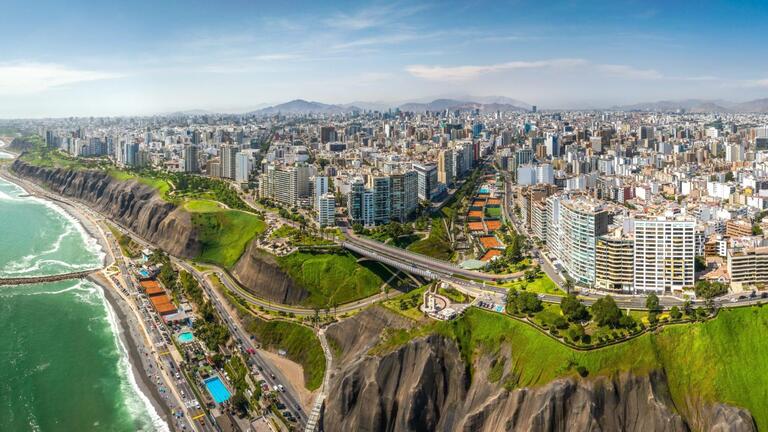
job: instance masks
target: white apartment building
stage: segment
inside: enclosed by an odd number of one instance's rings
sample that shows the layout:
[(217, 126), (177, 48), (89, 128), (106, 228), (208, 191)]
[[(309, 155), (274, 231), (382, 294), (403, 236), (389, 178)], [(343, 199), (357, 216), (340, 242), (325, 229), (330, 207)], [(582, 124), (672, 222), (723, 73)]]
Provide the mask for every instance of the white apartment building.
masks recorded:
[(660, 293), (692, 289), (694, 285), (694, 264), (696, 241), (695, 220), (682, 217), (672, 219), (661, 217), (650, 218), (642, 217), (637, 217), (634, 222), (635, 245), (634, 250), (634, 292), (651, 292)]
[(330, 193), (325, 193), (318, 198), (317, 208), (318, 218), (318, 222), (321, 227), (334, 226), (335, 224), (335, 196)]

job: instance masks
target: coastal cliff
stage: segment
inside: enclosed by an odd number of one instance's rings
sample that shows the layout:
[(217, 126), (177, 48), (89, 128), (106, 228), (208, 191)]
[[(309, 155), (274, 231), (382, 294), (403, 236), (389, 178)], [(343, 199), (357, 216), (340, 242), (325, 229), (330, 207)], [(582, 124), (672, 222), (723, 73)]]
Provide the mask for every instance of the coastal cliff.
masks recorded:
[[(402, 326), (401, 320), (388, 318), (379, 310), (375, 314), (367, 313), (330, 327), (328, 333), (341, 349), (325, 403), (321, 424), (324, 431), (350, 430), (361, 431), (576, 431), (755, 431), (756, 427), (749, 410), (722, 404), (708, 404), (688, 400), (684, 409), (675, 406), (664, 371), (656, 370), (641, 374), (622, 372), (607, 376), (560, 378), (540, 386), (505, 388), (502, 380), (491, 378), (492, 356), (481, 355), (475, 359), (472, 369), (465, 364), (456, 342), (450, 338), (436, 334), (415, 339), (386, 354), (370, 355), (369, 350), (378, 340), (384, 328)], [(359, 326), (365, 329), (367, 345), (346, 330)], [(502, 374), (506, 377), (516, 372), (509, 365)], [(379, 331), (374, 331), (372, 326), (379, 326)]]
[(134, 180), (116, 180), (105, 172), (88, 170), (73, 170), (35, 166), (16, 159), (11, 168), (18, 175), (43, 186), (60, 195), (84, 201), (95, 209), (128, 228), (142, 237), (174, 255), (189, 258), (193, 258), (200, 254), (201, 247), (189, 213), (162, 199), (152, 187)]
[(254, 240), (248, 246), (246, 250), (233, 268), (233, 274), (247, 289), (257, 296), (274, 302), (292, 305), (298, 304), (310, 294), (296, 283), (292, 278), (283, 271), (275, 260), (273, 256), (259, 250)]

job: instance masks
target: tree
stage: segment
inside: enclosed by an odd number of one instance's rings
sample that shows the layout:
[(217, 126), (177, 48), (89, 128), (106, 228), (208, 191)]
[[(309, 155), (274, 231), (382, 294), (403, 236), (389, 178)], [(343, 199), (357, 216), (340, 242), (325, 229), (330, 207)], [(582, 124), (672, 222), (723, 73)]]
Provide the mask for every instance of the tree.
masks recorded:
[(615, 327), (619, 325), (619, 321), (622, 315), (621, 311), (616, 304), (614, 299), (609, 294), (608, 296), (598, 299), (591, 307), (592, 316), (599, 326), (606, 326)]
[(571, 340), (575, 342), (581, 340), (586, 334), (585, 330), (583, 326), (578, 324), (571, 324), (566, 333), (567, 337)]
[(694, 263), (695, 267), (695, 272), (702, 272), (702, 271), (706, 270), (707, 266), (706, 260), (704, 256), (696, 256), (695, 259)]
[(566, 278), (564, 283), (564, 287), (566, 291), (566, 293), (570, 294), (573, 289), (573, 283), (571, 279), (567, 278)]
[(717, 282), (711, 282), (704, 280), (699, 280), (696, 284), (694, 289), (696, 296), (708, 300), (721, 295), (727, 293), (728, 289), (727, 285), (723, 283)]
[(656, 312), (660, 309), (658, 296), (654, 293), (650, 293), (646, 298), (646, 307), (649, 311), (653, 311)]
[(569, 294), (561, 299), (560, 306), (563, 313), (569, 321), (581, 321), (589, 318), (589, 313), (586, 306), (573, 294)]
[(533, 313), (541, 311), (543, 308), (541, 301), (536, 294), (528, 292), (522, 292), (515, 295), (514, 301), (518, 311), (524, 313)]
[(241, 416), (247, 414), (247, 410), (249, 405), (246, 397), (242, 393), (238, 391), (231, 399), (231, 403), (233, 407)]
[(633, 329), (637, 324), (636, 320), (631, 316), (623, 313), (619, 319), (618, 325), (623, 328), (629, 329)]
[(735, 177), (733, 172), (727, 172), (725, 176), (725, 181), (727, 182), (731, 182), (735, 180)]
[(677, 320), (681, 318), (682, 317), (682, 313), (677, 306), (673, 306), (670, 310), (670, 315), (673, 320)]

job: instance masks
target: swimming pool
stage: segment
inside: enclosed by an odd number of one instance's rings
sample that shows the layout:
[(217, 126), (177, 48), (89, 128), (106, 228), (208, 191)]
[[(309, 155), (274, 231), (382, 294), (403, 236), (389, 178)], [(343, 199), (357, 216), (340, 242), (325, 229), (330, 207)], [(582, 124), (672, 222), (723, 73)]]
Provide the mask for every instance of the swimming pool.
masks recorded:
[(480, 188), (479, 193), (484, 194), (488, 194), (490, 192), (488, 188)]
[(149, 273), (148, 270), (144, 269), (140, 269), (142, 270), (139, 270), (139, 274), (144, 278), (148, 278), (149, 277)]
[(182, 343), (188, 343), (193, 341), (194, 337), (192, 332), (183, 332), (178, 335), (178, 341)]
[(230, 398), (230, 393), (225, 386), (218, 375), (213, 377), (209, 378), (204, 381), (207, 388), (216, 403), (222, 403)]

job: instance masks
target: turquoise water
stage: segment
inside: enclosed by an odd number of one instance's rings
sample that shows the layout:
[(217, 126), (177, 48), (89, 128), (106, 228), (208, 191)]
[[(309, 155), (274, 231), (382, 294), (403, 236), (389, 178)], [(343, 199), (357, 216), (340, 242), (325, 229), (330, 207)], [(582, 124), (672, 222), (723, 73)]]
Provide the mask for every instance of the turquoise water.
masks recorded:
[(82, 226), (61, 208), (45, 200), (27, 196), (23, 189), (11, 183), (0, 180), (0, 278), (48, 275), (79, 271), (98, 267), (104, 255), (97, 241), (89, 236)]
[(216, 403), (220, 403), (224, 402), (228, 400), (230, 395), (229, 392), (219, 377), (215, 376), (216, 377), (205, 379), (205, 385), (208, 389), (208, 393), (210, 393)]
[(484, 194), (488, 194), (490, 192), (488, 188), (480, 188), (479, 191), (479, 193)]
[[(146, 397), (138, 389), (123, 344), (117, 336), (119, 329), (114, 314), (100, 287), (88, 281), (71, 280), (47, 284), (16, 286), (0, 286), (0, 431), (136, 431), (167, 430), (167, 426), (158, 416)], [(92, 268), (101, 266), (102, 255), (97, 245), (69, 218), (55, 207), (33, 198), (25, 198), (18, 188), (0, 179), (0, 277), (46, 274), (71, 271), (76, 268)]]
[(219, 377), (215, 376), (216, 377), (209, 378), (205, 380), (205, 384), (209, 392), (213, 398), (216, 403), (222, 403), (230, 398), (230, 393), (225, 386)]
[(184, 343), (188, 343), (193, 341), (194, 337), (192, 332), (183, 332), (178, 335), (178, 338), (179, 342)]

